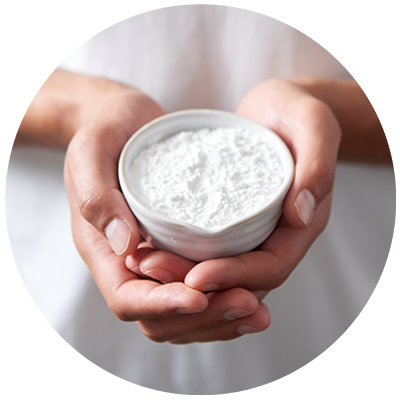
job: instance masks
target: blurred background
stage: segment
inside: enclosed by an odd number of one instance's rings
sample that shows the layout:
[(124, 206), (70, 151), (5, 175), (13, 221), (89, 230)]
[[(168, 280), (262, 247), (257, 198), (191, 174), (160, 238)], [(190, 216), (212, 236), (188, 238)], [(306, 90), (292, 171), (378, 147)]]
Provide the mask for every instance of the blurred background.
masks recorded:
[[(5, 148), (5, 360), (6, 394), (344, 394), (396, 394), (396, 246), (396, 166), (338, 162), (332, 213), (329, 225), (285, 284), (269, 295), (265, 301), (271, 311), (272, 325), (266, 332), (241, 338), (232, 342), (177, 346), (153, 343), (144, 337), (134, 323), (122, 323), (111, 313), (73, 244), (69, 219), (69, 209), (63, 182), (64, 150), (21, 146)], [(388, 41), (390, 10), (387, 4), (331, 5), (236, 5), (237, 9), (216, 5), (147, 5), (159, 8), (149, 10), (139, 5), (54, 5), (25, 8), (25, 67), (51, 67), (104, 76), (133, 85), (149, 94), (168, 111), (196, 107), (220, 108), (233, 111), (245, 93), (257, 82), (272, 77), (292, 78), (299, 75), (329, 78), (389, 78), (391, 56)], [(203, 51), (199, 59), (183, 60), (166, 51), (168, 44), (148, 28), (155, 24), (166, 29), (175, 24), (187, 30), (176, 32), (177, 53), (195, 39)], [(223, 16), (225, 12), (240, 25), (239, 35), (226, 37), (225, 51), (218, 48), (213, 35), (220, 27), (212, 25), (213, 15)], [(152, 77), (148, 76), (145, 48), (151, 47), (165, 69), (152, 67)], [(264, 53), (249, 39), (257, 32), (266, 36)], [(257, 7), (258, 20), (249, 19), (247, 7)], [(203, 20), (193, 32), (189, 28), (201, 13)], [(172, 93), (165, 80), (173, 81), (177, 91)], [(226, 59), (240, 67), (227, 69)], [(197, 73), (196, 62), (208, 66)], [(179, 76), (167, 75), (175, 68), (180, 71)], [(203, 58), (207, 53), (212, 55), (205, 64)], [(204, 33), (203, 39), (195, 38), (199, 31)], [(245, 52), (237, 53), (235, 45)]]

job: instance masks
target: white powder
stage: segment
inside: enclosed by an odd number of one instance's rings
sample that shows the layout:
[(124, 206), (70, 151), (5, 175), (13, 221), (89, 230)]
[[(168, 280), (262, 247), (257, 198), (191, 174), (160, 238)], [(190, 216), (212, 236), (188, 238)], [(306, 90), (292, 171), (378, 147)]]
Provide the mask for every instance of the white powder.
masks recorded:
[(133, 162), (131, 168), (130, 183), (139, 199), (153, 211), (175, 220), (186, 222), (199, 227), (209, 229), (217, 228), (256, 212), (265, 206), (271, 197), (281, 186), (283, 179), (283, 168), (279, 155), (267, 138), (242, 129), (227, 128), (180, 132), (165, 140), (154, 144), (140, 152)]

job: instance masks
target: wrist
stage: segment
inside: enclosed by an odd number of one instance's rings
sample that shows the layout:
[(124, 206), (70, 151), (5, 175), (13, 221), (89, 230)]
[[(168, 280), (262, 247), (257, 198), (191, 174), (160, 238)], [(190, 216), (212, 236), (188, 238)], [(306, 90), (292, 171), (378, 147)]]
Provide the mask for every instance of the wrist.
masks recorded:
[(66, 147), (79, 128), (106, 98), (117, 93), (140, 93), (134, 89), (120, 83), (103, 78), (86, 76), (56, 69), (42, 86), (30, 105), (19, 127), (18, 138), (28, 139), (28, 142), (36, 141), (47, 144)]

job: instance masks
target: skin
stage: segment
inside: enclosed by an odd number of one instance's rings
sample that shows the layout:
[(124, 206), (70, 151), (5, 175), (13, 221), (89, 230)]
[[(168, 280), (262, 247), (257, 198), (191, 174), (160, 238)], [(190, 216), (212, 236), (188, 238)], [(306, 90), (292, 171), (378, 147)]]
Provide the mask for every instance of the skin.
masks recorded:
[[(273, 234), (257, 250), (234, 257), (206, 261), (198, 264), (172, 256), (168, 252), (150, 251), (143, 258), (135, 253), (136, 259), (127, 261), (128, 267), (139, 265), (140, 273), (162, 281), (166, 270), (170, 273), (169, 282), (182, 280), (189, 287), (206, 292), (211, 289), (221, 293), (239, 287), (258, 294), (260, 300), (286, 280), (327, 224), (331, 205), (334, 173), (341, 134), (339, 125), (331, 110), (323, 103), (309, 95), (304, 89), (292, 83), (279, 81), (271, 81), (257, 87), (245, 97), (238, 108), (237, 113), (254, 119), (273, 129), (285, 140), (293, 154), (296, 166), (296, 174), (294, 182), (284, 204), (284, 214)], [(301, 219), (295, 206), (296, 197), (303, 188), (310, 190), (316, 197), (318, 206), (311, 224), (307, 228)], [(220, 339), (220, 329), (200, 331), (175, 339), (173, 343), (184, 343)], [(169, 326), (159, 324), (156, 328), (152, 322), (153, 330), (164, 331), (167, 336)], [(232, 337), (239, 336), (238, 332), (231, 332)], [(317, 153), (321, 158), (315, 159)]]
[[(234, 339), (248, 333), (260, 332), (268, 328), (271, 322), (269, 311), (262, 301), (269, 292), (279, 287), (288, 278), (328, 223), (332, 200), (335, 170), (343, 128), (351, 123), (352, 110), (346, 120), (346, 107), (338, 103), (336, 113), (341, 116), (341, 123), (327, 103), (316, 97), (316, 91), (328, 98), (331, 89), (324, 91), (321, 81), (304, 81), (293, 82), (277, 79), (262, 82), (247, 93), (237, 108), (237, 113), (256, 120), (278, 133), (287, 144), (293, 155), (295, 163), (295, 177), (284, 204), (284, 213), (272, 235), (254, 251), (234, 257), (206, 261), (198, 264), (168, 252), (156, 250), (141, 238), (136, 220), (127, 205), (119, 187), (117, 175), (118, 157), (127, 139), (143, 124), (163, 114), (164, 110), (150, 98), (135, 89), (110, 80), (74, 74), (59, 70), (48, 76), (36, 77), (28, 85), (6, 87), (6, 139), (19, 140), (26, 138), (48, 144), (67, 146), (64, 175), (71, 212), (72, 231), (76, 246), (112, 312), (122, 321), (136, 321), (145, 336), (154, 341), (179, 344)], [(106, 226), (116, 218), (123, 220), (129, 229), (129, 243), (120, 255), (114, 253), (105, 234)], [(297, 195), (305, 188), (315, 197), (315, 207), (311, 221), (306, 224), (299, 214)], [(37, 108), (32, 116), (25, 116), (31, 100)], [(346, 87), (341, 87), (341, 95), (346, 99)], [(356, 132), (360, 136), (363, 131), (354, 129), (344, 132)], [(332, 83), (326, 82), (325, 87), (330, 88)]]
[[(123, 255), (138, 255), (155, 250), (143, 244), (137, 249), (141, 239), (136, 221), (127, 206), (118, 185), (116, 167), (120, 151), (128, 137), (144, 123), (162, 114), (163, 110), (147, 97), (135, 91), (123, 94), (118, 91), (97, 105), (73, 137), (68, 147), (65, 163), (65, 182), (72, 213), (72, 227), (75, 243), (82, 257), (85, 261), (110, 308), (118, 318), (124, 321), (137, 321), (144, 334), (154, 341), (172, 340), (195, 332), (212, 331), (218, 332), (218, 337), (226, 340), (238, 337), (237, 328), (241, 325), (248, 323), (257, 331), (265, 330), (270, 324), (269, 312), (265, 305), (260, 305), (256, 296), (245, 289), (235, 288), (210, 296), (188, 287), (181, 280), (167, 284), (162, 284), (151, 279), (144, 279), (126, 268), (124, 257), (115, 255), (104, 235), (104, 230), (110, 221), (117, 216), (124, 219), (131, 231), (130, 243)], [(182, 270), (187, 267), (187, 260), (181, 259), (170, 253), (154, 252), (161, 262), (163, 254), (169, 262), (182, 262)], [(244, 318), (232, 320), (242, 313), (249, 316)], [(98, 161), (88, 164), (87, 159)], [(213, 340), (211, 335), (204, 340)], [(81, 173), (83, 167), (86, 174)]]
[[(283, 284), (327, 225), (331, 208), (335, 172), (337, 159), (395, 163), (396, 99), (394, 85), (386, 80), (358, 80), (336, 81), (307, 78), (292, 81), (273, 79), (262, 82), (248, 92), (238, 106), (236, 112), (264, 124), (281, 136), (292, 152), (295, 162), (295, 178), (284, 204), (284, 213), (272, 235), (255, 250), (238, 256), (196, 263), (168, 252), (157, 250), (141, 239), (137, 223), (120, 190), (117, 177), (118, 157), (127, 139), (142, 125), (164, 113), (162, 107), (136, 89), (111, 80), (75, 74), (57, 69), (22, 69), (22, 14), (20, 5), (6, 5), (5, 125), (5, 143), (35, 143), (66, 148), (64, 179), (71, 211), (72, 232), (76, 246), (112, 312), (122, 321), (135, 321), (150, 340), (178, 344), (236, 339), (244, 334), (264, 331), (271, 323), (270, 312), (262, 301), (268, 293)], [(108, 224), (116, 218), (123, 221), (129, 234), (129, 240), (122, 252), (114, 253), (105, 234)], [(305, 188), (316, 201), (308, 221), (299, 214), (298, 196)]]
[[(122, 321), (136, 321), (144, 334), (152, 340), (159, 342), (184, 343), (234, 339), (245, 333), (264, 331), (270, 324), (269, 310), (261, 301), (268, 292), (278, 287), (285, 281), (327, 224), (331, 204), (334, 173), (341, 134), (339, 124), (330, 109), (299, 86), (288, 81), (272, 80), (257, 86), (242, 100), (237, 112), (265, 124), (280, 134), (292, 151), (296, 165), (296, 177), (284, 205), (284, 214), (272, 236), (255, 251), (235, 257), (208, 261), (198, 264), (164, 251), (159, 251), (144, 244), (137, 248), (142, 240), (135, 220), (127, 206), (118, 186), (116, 167), (120, 151), (128, 137), (146, 122), (162, 114), (163, 110), (147, 97), (134, 90), (114, 88), (95, 107), (87, 109), (68, 147), (65, 163), (65, 181), (72, 214), (72, 229), (76, 245), (113, 313)], [(116, 217), (121, 218), (128, 224), (131, 234), (129, 246), (121, 256), (114, 255), (104, 235), (105, 227)], [(316, 196), (318, 206), (311, 224), (307, 226), (302, 221), (294, 204), (297, 195), (302, 188), (307, 188)], [(203, 285), (212, 283), (218, 284), (218, 291), (207, 295), (202, 292), (209, 290)], [(166, 285), (149, 278), (164, 280), (159, 271), (168, 271), (171, 276)], [(92, 103), (92, 97), (84, 102)], [(274, 111), (266, 114), (265, 109)], [(130, 271), (138, 266), (135, 273)]]

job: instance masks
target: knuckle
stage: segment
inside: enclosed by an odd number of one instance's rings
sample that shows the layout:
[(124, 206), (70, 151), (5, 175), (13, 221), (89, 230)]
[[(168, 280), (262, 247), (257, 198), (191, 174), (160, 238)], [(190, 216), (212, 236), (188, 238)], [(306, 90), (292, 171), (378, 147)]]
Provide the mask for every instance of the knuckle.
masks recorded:
[(325, 194), (326, 195), (332, 191), (333, 190), (335, 175), (335, 171), (333, 167), (329, 163), (325, 162), (321, 162), (318, 168), (321, 179), (323, 183), (323, 190)]
[(120, 288), (111, 298), (107, 299), (107, 303), (110, 310), (120, 321), (125, 322), (130, 322), (135, 321), (134, 314), (131, 309), (127, 306), (128, 302), (126, 300), (126, 293)]
[(152, 334), (142, 332), (148, 339), (156, 343), (164, 343), (168, 341), (169, 340), (164, 337), (163, 337)]
[(337, 119), (329, 106), (324, 102), (314, 97), (303, 97), (300, 102), (296, 102), (296, 111), (297, 119), (303, 126), (311, 125), (320, 130), (321, 134), (325, 133), (331, 135), (334, 131), (337, 138), (339, 142), (341, 135), (340, 128)]
[(320, 159), (316, 159), (308, 163), (307, 168), (307, 182), (304, 183), (304, 188), (308, 189), (312, 194), (316, 201), (316, 207), (320, 206), (319, 205), (328, 194), (331, 193), (334, 187), (335, 176), (335, 172), (336, 166), (326, 157), (321, 157)]
[(316, 121), (321, 119), (330, 118), (334, 115), (333, 114), (329, 106), (324, 102), (314, 97), (309, 97), (302, 102), (303, 106), (301, 110), (306, 118), (311, 121), (316, 120)]
[(320, 131), (320, 135), (330, 138), (335, 147), (339, 147), (342, 134), (339, 122), (338, 121), (330, 106), (323, 101), (313, 97), (306, 97), (299, 105), (299, 117), (303, 123), (312, 125)]
[(212, 330), (220, 325), (222, 324), (220, 323), (226, 323), (228, 320), (224, 317), (223, 316), (218, 319), (218, 318), (214, 321), (207, 319), (206, 318), (201, 320), (200, 323), (200, 330), (203, 331), (208, 331)]
[(93, 189), (83, 191), (78, 194), (78, 203), (80, 212), (84, 219), (90, 222), (94, 221), (99, 218), (102, 212), (103, 208), (103, 202), (102, 198), (98, 192)]
[(264, 286), (264, 290), (266, 287), (268, 291), (274, 290), (283, 285), (289, 277), (293, 269), (293, 263), (291, 253), (289, 250), (283, 257), (279, 257), (274, 254), (274, 260), (273, 264), (280, 266), (274, 269), (269, 275), (267, 279), (268, 279)]
[(133, 318), (122, 308), (118, 305), (114, 303), (113, 303), (109, 305), (110, 312), (111, 311), (117, 318), (117, 319), (123, 322), (129, 322), (133, 321)]
[(148, 338), (150, 340), (156, 343), (164, 343), (171, 339), (171, 337), (167, 337), (160, 325), (157, 321), (152, 321), (148, 320), (150, 321), (138, 321), (138, 325), (140, 329), (144, 336)]
[(314, 164), (313, 170), (315, 178), (315, 182), (317, 183), (315, 190), (311, 190), (316, 199), (317, 205), (319, 205), (322, 200), (332, 191), (334, 186), (335, 172), (334, 167), (330, 163), (325, 160), (320, 160)]
[(289, 277), (290, 273), (293, 268), (289, 260), (283, 260), (281, 267), (278, 271), (276, 271), (275, 275), (269, 279), (268, 286), (268, 290), (271, 291), (276, 289), (283, 285), (286, 282)]

